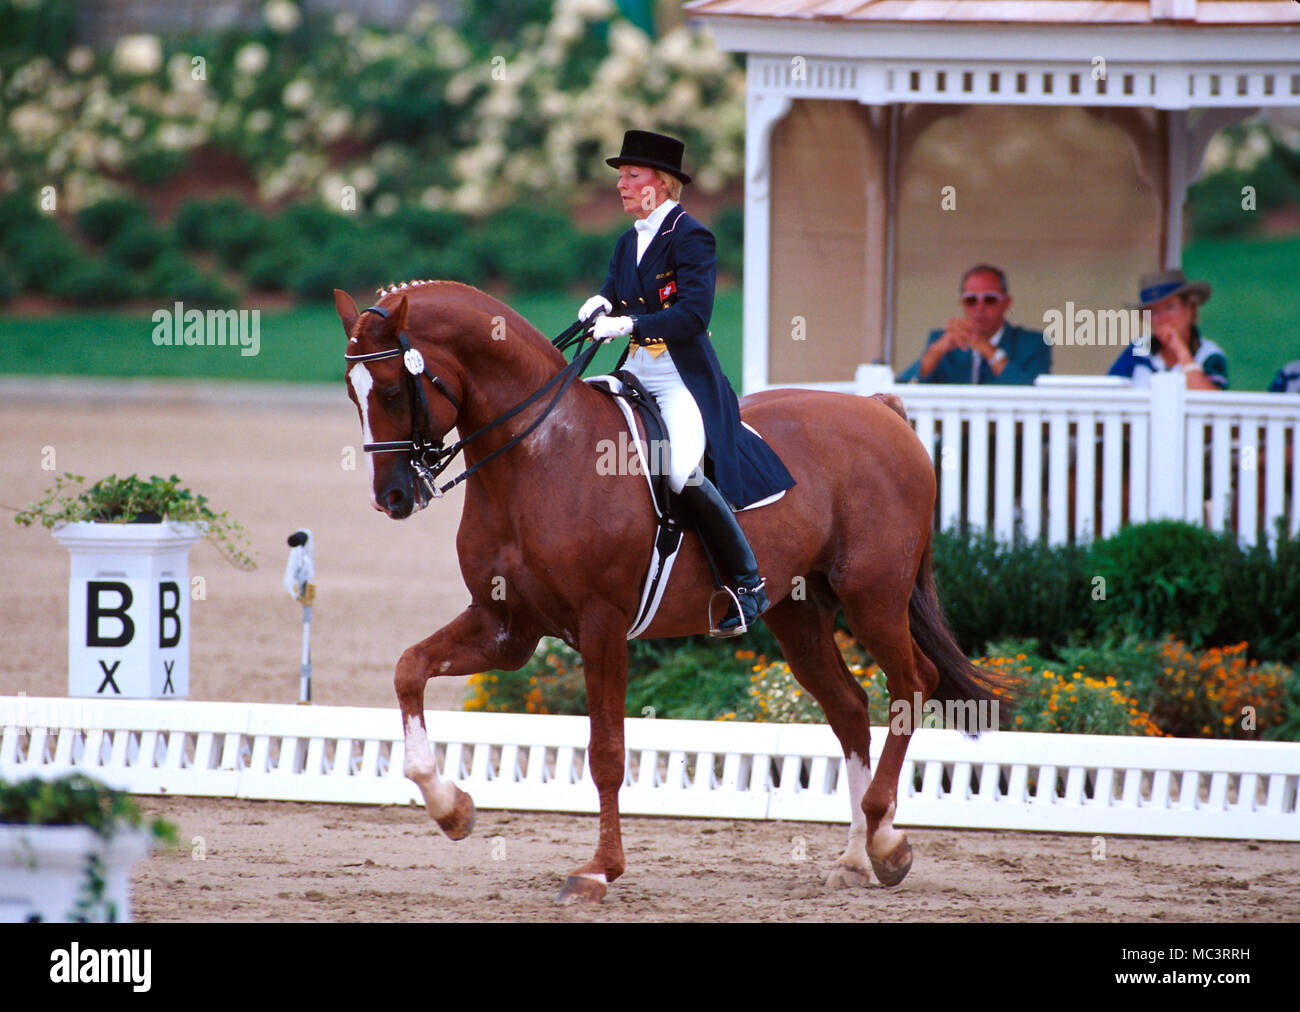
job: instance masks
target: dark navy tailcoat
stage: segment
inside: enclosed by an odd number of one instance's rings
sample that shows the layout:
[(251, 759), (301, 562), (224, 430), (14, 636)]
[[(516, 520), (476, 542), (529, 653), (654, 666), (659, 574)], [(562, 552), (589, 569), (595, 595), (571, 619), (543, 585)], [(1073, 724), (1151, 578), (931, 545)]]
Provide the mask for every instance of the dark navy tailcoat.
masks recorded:
[[(637, 233), (633, 227), (618, 238), (601, 295), (611, 302), (613, 316), (627, 315), (635, 319), (640, 340), (664, 340), (682, 380), (701, 411), (706, 436), (706, 468), (719, 491), (736, 508), (742, 508), (796, 484), (777, 454), (741, 424), (737, 396), (724, 376), (707, 331), (713, 308), (716, 274), (716, 246), (713, 234), (678, 205), (670, 211), (638, 264), (636, 259)], [(627, 360), (626, 349), (617, 367)]]

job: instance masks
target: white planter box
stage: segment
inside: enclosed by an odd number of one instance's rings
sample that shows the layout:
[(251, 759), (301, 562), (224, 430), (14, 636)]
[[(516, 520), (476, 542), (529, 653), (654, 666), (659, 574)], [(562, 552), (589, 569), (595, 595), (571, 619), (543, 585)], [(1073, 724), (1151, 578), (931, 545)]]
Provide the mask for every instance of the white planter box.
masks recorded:
[[(62, 826), (0, 825), (0, 922), (12, 923), (37, 920), (46, 922), (105, 921), (131, 921), (130, 876), (132, 866), (151, 852), (152, 836), (146, 829), (122, 830), (106, 841), (84, 826)], [(90, 862), (93, 855), (100, 856), (103, 887), (99, 896), (91, 896)]]
[(124, 524), (83, 522), (68, 524), (54, 531), (53, 536), (70, 551), (69, 612), (69, 695), (76, 697), (119, 698), (185, 698), (189, 690), (189, 637), (190, 593), (188, 569), (188, 551), (205, 533), (202, 523), (171, 523)]

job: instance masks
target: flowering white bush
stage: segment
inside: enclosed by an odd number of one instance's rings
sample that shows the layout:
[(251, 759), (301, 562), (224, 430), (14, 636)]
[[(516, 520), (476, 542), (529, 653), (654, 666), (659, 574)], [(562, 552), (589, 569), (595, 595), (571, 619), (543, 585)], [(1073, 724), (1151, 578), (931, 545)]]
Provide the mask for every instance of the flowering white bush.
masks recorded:
[(161, 41), (156, 36), (149, 34), (123, 36), (117, 41), (113, 53), (113, 66), (119, 73), (137, 76), (147, 76), (157, 73), (161, 66), (163, 53)]
[[(265, 200), (314, 199), (352, 185), (365, 206), (394, 214), (404, 206), (443, 207), (478, 214), (542, 192), (563, 198), (573, 187), (608, 176), (603, 158), (617, 151), (625, 128), (638, 127), (675, 133), (687, 142), (687, 165), (702, 190), (714, 190), (740, 177), (743, 165), (744, 77), (736, 62), (698, 31), (678, 27), (655, 40), (618, 16), (611, 0), (557, 0), (546, 23), (526, 24), (506, 43), (474, 37), (442, 22), (435, 5), (420, 5), (403, 31), (359, 26), (351, 15), (335, 15), (301, 52), (303, 11), (293, 0), (270, 0), (261, 7), (266, 29), (257, 39), (227, 35), (173, 47), (153, 35), (123, 36), (106, 55), (77, 45), (56, 63), (40, 55), (0, 69), (0, 158), (6, 187), (56, 185), (71, 211), (83, 195), (112, 189), (123, 173), (147, 185), (181, 168), (192, 154), (206, 145), (238, 152), (256, 176)], [(376, 152), (396, 143), (406, 156), (381, 163)]]

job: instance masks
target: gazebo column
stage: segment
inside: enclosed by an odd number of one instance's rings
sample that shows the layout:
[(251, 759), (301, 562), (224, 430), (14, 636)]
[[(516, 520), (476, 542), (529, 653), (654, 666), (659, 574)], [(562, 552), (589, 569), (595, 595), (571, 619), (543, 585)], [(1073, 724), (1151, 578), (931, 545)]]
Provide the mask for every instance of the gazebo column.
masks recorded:
[(771, 139), (774, 126), (791, 108), (791, 99), (786, 96), (750, 93), (747, 100), (746, 164), (744, 249), (743, 346), (742, 390), (747, 391), (759, 389), (768, 384), (769, 298), (771, 254)]
[(1259, 108), (1222, 107), (1202, 110), (1194, 121), (1187, 110), (1171, 110), (1168, 114), (1168, 133), (1167, 138), (1169, 157), (1167, 192), (1165, 196), (1168, 203), (1167, 228), (1165, 235), (1164, 267), (1172, 268), (1181, 266), (1181, 250), (1183, 234), (1183, 212), (1188, 187), (1200, 177), (1206, 151), (1215, 134), (1226, 127), (1259, 112)]

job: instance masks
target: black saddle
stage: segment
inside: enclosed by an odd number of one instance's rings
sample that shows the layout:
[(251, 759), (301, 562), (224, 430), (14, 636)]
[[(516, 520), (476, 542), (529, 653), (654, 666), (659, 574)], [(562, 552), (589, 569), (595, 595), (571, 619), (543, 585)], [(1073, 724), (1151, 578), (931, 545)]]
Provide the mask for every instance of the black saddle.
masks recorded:
[[(676, 552), (686, 531), (698, 529), (693, 513), (682, 497), (671, 490), (667, 468), (655, 466), (666, 458), (654, 451), (655, 446), (669, 446), (668, 431), (657, 402), (634, 374), (619, 369), (614, 375), (623, 385), (622, 391), (615, 391), (599, 382), (591, 384), (607, 396), (625, 398), (644, 427), (648, 453), (653, 506), (658, 520), (658, 532), (656, 538), (656, 559), (669, 560)], [(712, 575), (715, 588), (721, 590), (725, 586), (707, 539), (701, 535), (701, 544)], [(651, 575), (651, 585), (667, 574), (662, 571)], [(707, 477), (710, 470), (707, 454), (703, 466)]]

